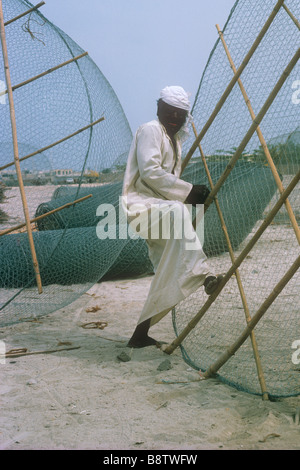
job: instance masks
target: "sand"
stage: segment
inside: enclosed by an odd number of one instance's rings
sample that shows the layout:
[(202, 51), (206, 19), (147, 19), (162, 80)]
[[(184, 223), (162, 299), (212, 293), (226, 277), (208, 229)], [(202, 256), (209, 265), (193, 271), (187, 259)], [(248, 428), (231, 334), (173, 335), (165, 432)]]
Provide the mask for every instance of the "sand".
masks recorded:
[[(7, 351), (18, 348), (26, 348), (27, 352), (45, 351), (43, 353), (7, 358), (0, 363), (1, 383), (1, 420), (0, 449), (15, 450), (211, 450), (300, 449), (300, 427), (299, 423), (300, 397), (284, 398), (275, 402), (267, 401), (224, 384), (214, 378), (198, 382), (198, 373), (186, 364), (178, 348), (170, 356), (154, 346), (141, 349), (131, 349), (126, 346), (146, 297), (152, 276), (135, 279), (110, 281), (97, 284), (75, 302), (60, 310), (34, 321), (15, 324), (0, 329), (0, 338), (4, 343)], [(167, 315), (152, 331), (152, 336), (170, 343), (174, 338), (171, 316)]]
[[(215, 379), (200, 381), (198, 373), (185, 362), (178, 347), (170, 356), (154, 346), (138, 350), (126, 346), (135, 326), (148, 292), (152, 275), (133, 279), (109, 281), (96, 284), (73, 303), (55, 312), (37, 319), (0, 328), (0, 344), (7, 351), (25, 348), (27, 354), (0, 359), (0, 391), (1, 395), (0, 448), (10, 450), (136, 450), (205, 450), (300, 449), (300, 397), (283, 398), (274, 402), (263, 401), (261, 397), (242, 392)], [(22, 208), (18, 196), (18, 187), (7, 191), (7, 202), (1, 206), (10, 217), (8, 225), (14, 225), (22, 220)], [(170, 313), (150, 331), (153, 336), (169, 344), (175, 337)], [(54, 186), (26, 188), (31, 216), (38, 202), (51, 198)], [(287, 236), (285, 231), (282, 237), (284, 244)]]

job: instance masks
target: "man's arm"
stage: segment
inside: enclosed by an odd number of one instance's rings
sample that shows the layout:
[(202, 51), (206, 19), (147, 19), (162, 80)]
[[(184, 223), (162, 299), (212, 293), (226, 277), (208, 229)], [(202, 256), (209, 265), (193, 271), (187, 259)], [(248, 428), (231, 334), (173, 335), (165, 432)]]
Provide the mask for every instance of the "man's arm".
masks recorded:
[(137, 149), (137, 157), (140, 175), (143, 182), (157, 193), (161, 195), (163, 199), (174, 200), (184, 202), (194, 186), (191, 183), (184, 181), (173, 174), (165, 171), (162, 167), (163, 156), (161, 153), (161, 128), (154, 126), (146, 126), (141, 128), (138, 136)]

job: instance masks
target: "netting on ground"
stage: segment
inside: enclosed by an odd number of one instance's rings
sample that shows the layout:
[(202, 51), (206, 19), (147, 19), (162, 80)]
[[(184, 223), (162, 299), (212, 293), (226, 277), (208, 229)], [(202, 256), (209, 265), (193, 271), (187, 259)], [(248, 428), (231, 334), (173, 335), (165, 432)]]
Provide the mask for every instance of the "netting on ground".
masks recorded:
[[(236, 259), (256, 232), (279, 198), (280, 194), (269, 165), (261, 141), (255, 131), (217, 196), (222, 210)], [(300, 339), (299, 298), (299, 270), (271, 305), (254, 330), (259, 357), (267, 392), (270, 397), (280, 397), (300, 394), (300, 371), (298, 362), (293, 355)], [(251, 318), (299, 256), (299, 245), (294, 227), (284, 205), (238, 269)], [(236, 276), (233, 275), (201, 319), (181, 343), (182, 354), (187, 363), (199, 370), (206, 371), (241, 334), (246, 326), (246, 316)], [(299, 47), (300, 29), (282, 6), (241, 76), (241, 80), (256, 117)], [(259, 126), (273, 160), (281, 182), (285, 189), (300, 169), (300, 116), (299, 83), (300, 71), (298, 62), (286, 80)], [(219, 164), (228, 164), (253, 122), (240, 86), (237, 82), (222, 108), (201, 141), (201, 147), (211, 170)], [(237, 70), (277, 3), (272, 0), (255, 1), (239, 0), (235, 4), (223, 30), (223, 38)], [(233, 76), (233, 72), (223, 43), (219, 37), (210, 56), (202, 77), (192, 112), (198, 135), (204, 126)], [(260, 395), (262, 391), (250, 337), (238, 350), (217, 372), (221, 380), (247, 392)], [(173, 322), (177, 337), (185, 329), (206, 302), (207, 298), (201, 289), (182, 302), (173, 311)], [(217, 254), (209, 259), (211, 269), (217, 273), (226, 273), (232, 265), (230, 254), (217, 249)], [(299, 183), (288, 198), (298, 224), (300, 217), (300, 197)], [(194, 153), (186, 172), (195, 172), (190, 178), (198, 180), (197, 169), (201, 164), (200, 148)], [(300, 4), (297, 0), (286, 0), (285, 5), (300, 22)], [(207, 210), (204, 224), (208, 225), (212, 213), (216, 208), (213, 202)], [(247, 235), (236, 243), (235, 240), (248, 222)], [(219, 218), (215, 226), (207, 228), (207, 232), (222, 231)], [(189, 151), (195, 139), (193, 132), (185, 148), (185, 154)], [(217, 184), (218, 176), (211, 171), (213, 184)], [(221, 194), (229, 187), (225, 204)], [(225, 207), (227, 203), (232, 205), (228, 214)], [(242, 170), (245, 175), (245, 180), (239, 176)], [(232, 182), (236, 182), (236, 190)]]

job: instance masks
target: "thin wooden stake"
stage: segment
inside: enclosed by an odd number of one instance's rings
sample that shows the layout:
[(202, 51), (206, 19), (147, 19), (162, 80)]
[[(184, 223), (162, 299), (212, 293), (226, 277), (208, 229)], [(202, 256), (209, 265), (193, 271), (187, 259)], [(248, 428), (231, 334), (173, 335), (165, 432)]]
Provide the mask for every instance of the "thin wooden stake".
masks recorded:
[(6, 82), (7, 84), (10, 112), (10, 116), (12, 132), (15, 165), (17, 174), (20, 191), (27, 230), (31, 254), (39, 293), (41, 294), (43, 290), (42, 285), (38, 262), (35, 249), (32, 233), (28, 208), (26, 196), (20, 167), (18, 145), (16, 124), (14, 104), (10, 73), (5, 32), (3, 13), (2, 4), (2, 0), (0, 0), (0, 30), (4, 64)]
[[(11, 87), (13, 91), (38, 79), (59, 69), (60, 68), (80, 59), (89, 54), (86, 52), (83, 53), (66, 61), (47, 70), (18, 84)], [(8, 89), (7, 89), (0, 92), (0, 96), (4, 95), (8, 93)]]
[(175, 350), (198, 323), (218, 296), (231, 277), (239, 267), (266, 229), (271, 223), (277, 213), (284, 203), (285, 199), (289, 196), (300, 180), (300, 170), (294, 177), (290, 183), (266, 217), (256, 232), (251, 239), (224, 276), (218, 287), (208, 299), (203, 306), (173, 342), (162, 348), (165, 353), (170, 354)]
[(208, 378), (216, 374), (217, 371), (230, 359), (246, 340), (253, 330), (259, 321), (284, 288), (300, 267), (300, 257), (299, 255), (293, 264), (280, 281), (276, 286), (272, 292), (263, 303), (252, 319), (239, 337), (219, 358), (215, 363), (210, 366), (204, 374), (202, 374), (203, 378)]
[[(268, 394), (262, 366), (259, 354), (258, 349), (256, 338), (254, 332), (251, 332), (250, 337), (255, 361), (259, 380), (262, 393), (263, 400), (268, 400)], [(217, 196), (214, 200), (220, 221), (222, 229), (224, 233), (230, 256), (232, 263), (236, 261), (224, 218), (218, 201)], [(245, 293), (240, 274), (238, 269), (236, 269), (235, 273), (238, 286), (244, 310), (247, 323), (249, 323), (251, 319), (248, 304), (246, 298)], [(213, 189), (214, 185), (211, 176), (206, 160), (201, 144), (199, 144), (199, 148), (202, 160), (208, 179), (211, 189)], [(193, 130), (196, 138), (197, 138), (197, 132), (194, 123), (192, 123)]]
[(50, 350), (45, 350), (28, 352), (26, 348), (22, 348), (15, 350), (8, 351), (4, 356), (4, 358), (14, 358), (23, 356), (27, 356), (43, 354), (48, 354), (63, 351), (68, 351), (75, 350), (81, 348), (81, 346), (72, 347), (69, 347), (61, 348)]
[(16, 17), (13, 18), (4, 23), (4, 25), (5, 27), (15, 21), (25, 16), (35, 10), (44, 5), (45, 3), (46, 2), (42, 1), (30, 9), (24, 12)]
[[(39, 216), (32, 219), (30, 221), (31, 224), (36, 222), (57, 212), (74, 205), (83, 201), (93, 196), (90, 194), (74, 201), (67, 203), (62, 206), (59, 207)], [(16, 226), (0, 231), (0, 236), (2, 236), (12, 232), (16, 230), (18, 230), (26, 225), (26, 223), (23, 223)]]
[(290, 17), (295, 24), (298, 28), (300, 31), (300, 24), (296, 17), (295, 17), (285, 4), (283, 4), (283, 7)]
[[(86, 126), (67, 136), (51, 144), (31, 153), (23, 157), (19, 158), (20, 163), (21, 162), (25, 160), (43, 152), (67, 140), (84, 131), (97, 124), (105, 119), (106, 118), (102, 117), (101, 118)], [(14, 165), (14, 161), (0, 167), (0, 171)]]
[[(265, 139), (259, 126), (255, 129), (265, 154), (267, 160), (280, 193), (281, 194), (283, 193), (284, 189), (283, 185), (269, 150)], [(288, 198), (285, 202), (285, 206), (287, 211), (293, 228), (299, 244), (300, 244), (300, 232), (298, 224), (295, 216), (289, 201)], [(239, 77), (238, 82), (242, 94), (245, 101), (251, 117), (253, 121), (257, 118), (256, 117), (249, 98), (242, 82)], [(236, 74), (236, 68), (235, 66), (222, 32), (217, 24), (216, 26), (229, 62), (234, 74)]]
[(254, 53), (271, 25), (278, 12), (283, 4), (284, 0), (279, 0), (276, 4), (271, 14), (267, 20), (253, 44), (244, 59), (235, 76), (231, 80), (211, 115), (206, 123), (188, 152), (182, 164), (182, 171), (185, 169), (191, 158), (196, 149), (208, 130), (228, 97), (241, 74), (249, 62)]

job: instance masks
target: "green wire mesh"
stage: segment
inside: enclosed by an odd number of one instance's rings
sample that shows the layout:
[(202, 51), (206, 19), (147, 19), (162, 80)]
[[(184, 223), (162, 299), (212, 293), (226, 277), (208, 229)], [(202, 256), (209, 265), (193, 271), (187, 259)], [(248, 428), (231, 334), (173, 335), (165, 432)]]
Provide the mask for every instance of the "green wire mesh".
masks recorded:
[[(267, 391), (271, 398), (300, 395), (300, 368), (295, 353), (296, 342), (300, 339), (299, 300), (299, 272), (297, 272), (265, 314), (254, 330)], [(299, 246), (287, 211), (284, 205), (271, 224), (242, 264), (239, 271), (251, 318), (299, 255)], [(246, 325), (246, 318), (236, 278), (233, 276), (212, 305), (181, 345), (182, 354), (186, 362), (196, 369), (204, 371), (239, 337)], [(242, 74), (241, 79), (256, 115), (268, 97), (285, 68), (299, 47), (300, 31), (285, 10), (281, 8), (267, 33)], [(260, 127), (285, 188), (300, 169), (299, 82), (300, 71), (298, 63), (290, 75), (261, 123)], [(238, 84), (236, 84), (201, 143), (202, 148), (211, 167), (219, 161), (227, 163), (253, 123)], [(223, 30), (224, 38), (237, 70), (277, 2), (239, 0), (235, 4)], [(232, 77), (233, 73), (220, 38), (218, 39), (211, 54), (202, 77), (193, 109), (193, 117), (198, 133), (202, 129)], [(246, 185), (239, 176), (241, 168), (237, 164), (230, 175), (232, 180), (238, 180), (239, 192), (231, 191), (228, 198), (234, 206), (229, 215), (222, 207), (229, 230), (234, 224), (236, 234), (241, 231), (244, 223), (257, 211), (268, 190), (265, 181), (266, 174), (262, 171)], [(221, 380), (242, 390), (258, 395), (262, 394), (250, 337), (229, 361), (217, 372)], [(201, 289), (182, 302), (173, 311), (173, 322), (176, 333), (180, 334), (204, 304), (207, 298)], [(258, 165), (271, 171), (256, 132), (245, 149), (238, 163), (246, 162), (250, 165)], [(234, 230), (229, 233), (236, 259), (280, 196), (277, 189), (240, 245), (234, 243)], [(212, 257), (209, 261), (212, 270), (217, 273), (226, 273), (232, 264), (229, 254), (225, 253)], [(300, 216), (300, 196), (298, 183), (289, 200), (298, 223)], [(297, 0), (288, 0), (284, 3), (299, 21), (300, 5)], [(207, 211), (204, 224), (208, 224), (211, 212), (216, 210), (213, 203)], [(186, 153), (194, 140), (193, 133), (186, 145)], [(192, 162), (201, 160), (199, 151), (193, 155)], [(251, 197), (251, 202), (246, 211), (243, 204)], [(239, 222), (237, 214), (239, 210), (243, 212)], [(221, 230), (220, 220), (214, 230)], [(219, 178), (212, 174), (214, 185)], [(232, 187), (228, 179), (224, 185)]]

